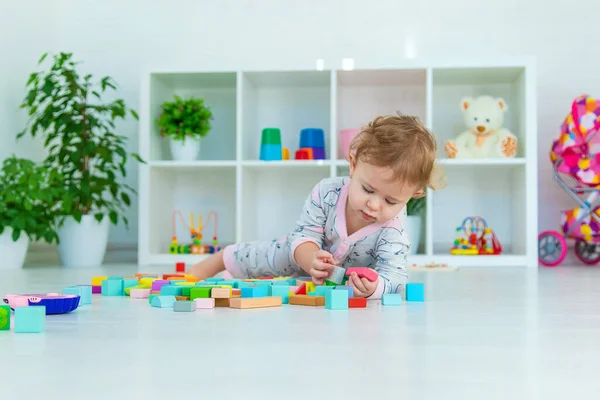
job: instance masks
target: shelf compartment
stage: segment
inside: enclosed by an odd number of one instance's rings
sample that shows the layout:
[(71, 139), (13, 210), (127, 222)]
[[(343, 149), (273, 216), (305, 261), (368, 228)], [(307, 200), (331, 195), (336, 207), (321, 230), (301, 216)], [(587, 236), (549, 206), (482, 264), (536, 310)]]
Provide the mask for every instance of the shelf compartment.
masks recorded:
[[(186, 226), (190, 224), (190, 213), (193, 213), (194, 225), (198, 226), (200, 213), (205, 227), (203, 231), (203, 244), (211, 244), (215, 228), (215, 218), (211, 217), (209, 222), (209, 212), (213, 209), (218, 215), (218, 237), (219, 243), (222, 247), (235, 241), (236, 167), (196, 167), (188, 166), (172, 167), (156, 166), (149, 169), (150, 179), (149, 198), (149, 215), (145, 216), (150, 220), (149, 243), (150, 259), (168, 255), (173, 233), (173, 212), (177, 210), (181, 211), (185, 225), (178, 214), (175, 219), (175, 231), (179, 244), (187, 244), (191, 243), (190, 233)], [(198, 256), (187, 256), (188, 260)]]
[(445, 141), (457, 139), (458, 135), (467, 130), (461, 105), (461, 98), (470, 96), (474, 99), (479, 96), (487, 95), (497, 98), (503, 98), (508, 107), (504, 115), (504, 122), (503, 127), (507, 129), (517, 137), (517, 152), (516, 157), (522, 157), (526, 154), (527, 136), (526, 116), (528, 112), (525, 99), (525, 67), (485, 67), (483, 68), (433, 68), (432, 73), (432, 128), (438, 140), (439, 158), (447, 158), (444, 148)]
[(244, 72), (242, 76), (242, 132), (241, 139), (243, 160), (259, 160), (260, 156), (261, 137), (263, 128), (280, 128), (282, 147), (288, 148), (290, 152), (290, 158), (293, 160), (300, 143), (300, 131), (304, 128), (321, 128), (324, 132), (326, 158), (330, 158), (330, 103), (331, 91), (330, 87), (331, 75), (330, 71), (280, 71), (276, 72)]
[(168, 137), (162, 138), (159, 134), (159, 129), (156, 123), (160, 112), (160, 107), (163, 102), (174, 100), (174, 94), (186, 99), (192, 96), (203, 98), (206, 104), (212, 111), (214, 120), (210, 122), (212, 127), (206, 136), (201, 138), (199, 160), (236, 160), (236, 106), (237, 78), (235, 72), (207, 72), (205, 73), (150, 73), (150, 109), (149, 113), (150, 141), (150, 161), (172, 160)]
[(278, 239), (295, 229), (297, 221), (301, 214), (304, 203), (315, 185), (322, 179), (330, 176), (330, 170), (328, 166), (316, 166), (311, 168), (305, 168), (301, 170), (290, 170), (271, 168), (261, 168), (243, 167), (242, 172), (242, 208), (241, 237), (242, 241)]
[(346, 129), (360, 128), (366, 125), (376, 117), (382, 115), (395, 115), (399, 112), (406, 115), (414, 115), (419, 117), (424, 124), (426, 123), (427, 96), (427, 87), (426, 82), (427, 70), (423, 69), (389, 70), (363, 70), (341, 71), (337, 72), (337, 153), (336, 158), (341, 160), (346, 157), (342, 150), (342, 139), (339, 131)]
[[(457, 229), (466, 217), (475, 216), (483, 217), (496, 235), (503, 248), (502, 255), (526, 256), (526, 245), (525, 212), (526, 204), (525, 165), (488, 165), (475, 168), (445, 168), (448, 179), (448, 186), (440, 191), (432, 192), (432, 228), (433, 256), (440, 256), (451, 255), (450, 250), (454, 241), (459, 235)], [(495, 256), (480, 256), (482, 264), (486, 258)]]

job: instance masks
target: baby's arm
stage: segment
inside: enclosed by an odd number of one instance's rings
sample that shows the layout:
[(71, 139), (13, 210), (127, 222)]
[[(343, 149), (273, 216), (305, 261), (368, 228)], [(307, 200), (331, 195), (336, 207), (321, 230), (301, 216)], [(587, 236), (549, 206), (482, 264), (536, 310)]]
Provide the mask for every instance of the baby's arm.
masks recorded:
[(380, 299), (384, 293), (403, 293), (407, 279), (407, 271), (408, 263), (407, 258), (409, 242), (406, 234), (401, 228), (391, 227), (386, 227), (379, 238), (374, 253), (376, 259), (375, 270), (379, 275), (376, 289), (368, 299)]

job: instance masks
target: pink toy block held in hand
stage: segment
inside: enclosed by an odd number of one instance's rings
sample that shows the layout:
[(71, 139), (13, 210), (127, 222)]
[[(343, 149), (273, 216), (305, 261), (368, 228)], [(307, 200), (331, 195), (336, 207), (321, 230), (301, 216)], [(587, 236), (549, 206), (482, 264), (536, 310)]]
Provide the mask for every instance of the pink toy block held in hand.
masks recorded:
[(369, 268), (365, 267), (351, 267), (346, 270), (346, 276), (350, 276), (353, 271), (357, 274), (359, 278), (366, 278), (371, 282), (375, 282), (378, 280), (378, 276), (377, 272)]

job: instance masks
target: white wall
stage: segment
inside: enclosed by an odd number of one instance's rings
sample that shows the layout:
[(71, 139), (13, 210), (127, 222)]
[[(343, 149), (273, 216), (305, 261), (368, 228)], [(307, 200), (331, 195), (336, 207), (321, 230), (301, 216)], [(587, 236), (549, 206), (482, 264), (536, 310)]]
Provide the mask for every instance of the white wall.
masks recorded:
[[(600, 4), (595, 0), (582, 0), (576, 3), (564, 0), (505, 0), (501, 2), (482, 2), (478, 0), (423, 0), (419, 3), (405, 0), (306, 0), (295, 2), (284, 0), (156, 0), (152, 2), (139, 0), (39, 0), (37, 8), (30, 2), (3, 0), (0, 10), (0, 47), (5, 64), (0, 64), (2, 75), (0, 100), (0, 157), (24, 148), (14, 146), (12, 135), (23, 123), (9, 108), (23, 96), (22, 86), (38, 55), (47, 48), (73, 52), (93, 74), (111, 74), (121, 86), (121, 94), (131, 106), (138, 107), (139, 72), (146, 65), (171, 65), (183, 62), (193, 68), (300, 67), (314, 68), (316, 58), (324, 58), (326, 67), (341, 66), (341, 58), (353, 57), (357, 67), (364, 63), (401, 63), (406, 56), (473, 58), (534, 54), (537, 58), (538, 72), (540, 230), (558, 227), (560, 209), (574, 207), (574, 203), (553, 183), (548, 155), (551, 140), (557, 137), (558, 129), (574, 97), (585, 92), (600, 97), (600, 57), (594, 47), (595, 29), (600, 13)], [(119, 227), (111, 232), (111, 242), (135, 243), (137, 236), (137, 210), (135, 206), (128, 214), (133, 225), (130, 233)], [(137, 123), (122, 124), (123, 133), (129, 136), (132, 150), (137, 150)], [(128, 183), (137, 186), (137, 168), (132, 164)]]

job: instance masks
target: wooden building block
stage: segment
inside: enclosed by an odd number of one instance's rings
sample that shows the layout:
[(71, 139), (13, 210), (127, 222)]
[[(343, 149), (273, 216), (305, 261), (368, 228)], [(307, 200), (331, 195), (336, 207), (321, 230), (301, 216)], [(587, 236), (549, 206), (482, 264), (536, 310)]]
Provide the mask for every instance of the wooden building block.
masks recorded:
[(210, 287), (194, 287), (190, 289), (190, 299), (193, 300), (197, 298), (207, 298), (211, 297), (211, 292), (212, 288)]
[(425, 291), (423, 283), (406, 283), (406, 301), (417, 302), (424, 302), (425, 298)]
[(290, 295), (287, 302), (291, 305), (315, 306), (324, 306), (326, 300), (324, 296), (320, 296), (298, 295)]
[(196, 302), (194, 301), (176, 301), (173, 306), (174, 312), (191, 312), (196, 311)]
[(183, 287), (176, 285), (163, 285), (160, 290), (160, 294), (162, 295), (171, 296), (181, 296), (183, 291)]
[(231, 297), (241, 297), (241, 290), (239, 289), (232, 289)]
[(175, 296), (176, 300), (179, 301), (191, 301), (190, 298), (190, 296)]
[(267, 287), (265, 286), (258, 286), (256, 287), (245, 287), (241, 288), (241, 297), (244, 298), (256, 298), (267, 297)]
[(289, 286), (274, 285), (272, 289), (272, 296), (278, 296), (282, 298), (282, 303), (284, 304), (288, 304), (289, 302)]
[(246, 298), (234, 298), (230, 299), (230, 307), (239, 309), (260, 308), (282, 306), (282, 298), (277, 296), (277, 297), (270, 296), (272, 297)]
[(124, 283), (123, 279), (107, 279), (102, 281), (102, 296), (123, 296), (124, 292), (123, 283)]
[(382, 295), (382, 304), (386, 306), (398, 306), (402, 304), (402, 299), (401, 294), (395, 294), (387, 293)]
[(378, 275), (376, 271), (370, 268), (364, 267), (351, 267), (346, 270), (345, 274), (346, 276), (350, 276), (352, 272), (355, 272), (358, 276), (360, 278), (367, 278), (369, 281), (374, 282), (378, 280)]
[(230, 305), (230, 298), (216, 298), (218, 299), (214, 299), (215, 303), (215, 307), (229, 307)]
[(326, 294), (331, 290), (333, 290), (337, 287), (333, 286), (319, 285), (321, 286), (317, 286), (315, 290), (315, 294), (318, 296), (326, 296)]
[(215, 308), (215, 299), (213, 298), (198, 298), (193, 301), (196, 303), (196, 309), (210, 309)]
[(10, 306), (6, 305), (0, 305), (0, 331), (6, 330), (10, 330), (11, 310)]
[(327, 294), (325, 304), (325, 309), (336, 310), (344, 310), (348, 309), (348, 292), (345, 290), (333, 290)]
[(25, 307), (17, 307), (14, 311), (14, 333), (40, 333), (45, 330), (46, 306), (27, 306)]
[(152, 298), (151, 304), (153, 307), (164, 308), (171, 308), (177, 300), (174, 296), (164, 296), (160, 295)]
[(213, 288), (211, 292), (211, 297), (214, 298), (231, 298), (232, 289), (230, 288)]
[(298, 288), (298, 289), (293, 292), (297, 295), (305, 295), (309, 292), (307, 292), (306, 282), (303, 282)]
[(335, 290), (344, 290), (348, 291), (348, 298), (353, 298), (354, 296), (354, 288), (350, 286), (339, 286), (335, 287)]
[(366, 298), (360, 297), (354, 297), (348, 299), (348, 308), (366, 308), (367, 306), (367, 302)]
[(107, 280), (108, 278), (108, 276), (94, 276), (92, 279), (92, 283), (91, 281), (92, 286), (102, 286), (102, 281)]
[(343, 280), (346, 273), (346, 269), (332, 265), (332, 270), (327, 280), (336, 284), (337, 285), (341, 285)]
[(146, 289), (142, 289), (138, 288), (139, 289), (131, 289), (130, 293), (130, 297), (133, 298), (144, 299), (149, 297), (150, 295), (151, 290), (147, 288)]

